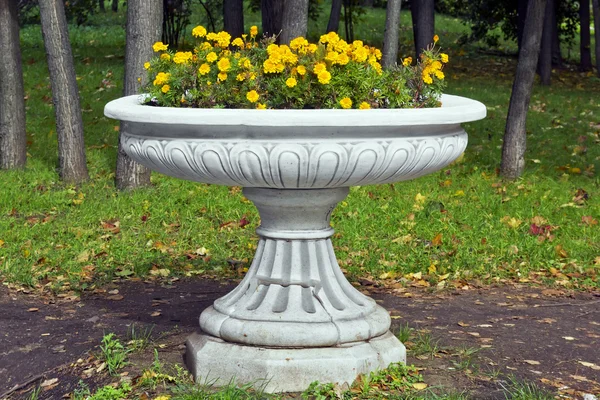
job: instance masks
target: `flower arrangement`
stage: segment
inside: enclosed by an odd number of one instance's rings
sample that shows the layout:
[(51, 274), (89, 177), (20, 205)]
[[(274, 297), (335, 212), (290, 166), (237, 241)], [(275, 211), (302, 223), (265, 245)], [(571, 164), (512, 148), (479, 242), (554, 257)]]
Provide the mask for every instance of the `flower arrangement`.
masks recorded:
[(154, 43), (153, 49), (158, 55), (144, 65), (148, 72), (149, 82), (142, 90), (149, 95), (147, 104), (169, 107), (287, 109), (320, 108), (364, 109), (381, 108), (414, 108), (439, 106), (439, 99), (445, 85), (443, 69), (449, 58), (437, 48), (438, 35), (416, 62), (410, 57), (405, 58), (401, 64), (384, 70), (380, 63), (381, 51), (358, 40), (349, 44), (333, 32), (321, 36), (318, 43), (311, 43), (303, 37), (295, 38), (289, 45), (276, 45), (273, 38), (257, 39), (257, 26), (252, 26), (249, 33), (233, 39), (227, 32), (208, 32), (203, 26), (196, 26), (191, 33), (198, 41), (192, 52), (173, 51), (161, 42)]

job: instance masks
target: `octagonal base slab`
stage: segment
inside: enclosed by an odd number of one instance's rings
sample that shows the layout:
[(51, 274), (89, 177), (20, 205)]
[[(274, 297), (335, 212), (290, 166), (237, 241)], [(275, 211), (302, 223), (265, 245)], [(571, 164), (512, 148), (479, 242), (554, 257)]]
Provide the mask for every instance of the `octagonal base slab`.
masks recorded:
[(210, 382), (218, 386), (229, 384), (232, 380), (239, 384), (250, 383), (268, 393), (291, 392), (298, 392), (306, 390), (312, 382), (346, 384), (351, 385), (359, 374), (366, 374), (374, 370), (383, 369), (396, 362), (406, 362), (406, 351), (404, 345), (389, 331), (383, 335), (367, 341), (351, 343), (330, 347), (289, 349), (291, 348), (267, 348), (230, 343), (206, 334), (192, 334), (186, 342), (186, 362), (197, 382)]

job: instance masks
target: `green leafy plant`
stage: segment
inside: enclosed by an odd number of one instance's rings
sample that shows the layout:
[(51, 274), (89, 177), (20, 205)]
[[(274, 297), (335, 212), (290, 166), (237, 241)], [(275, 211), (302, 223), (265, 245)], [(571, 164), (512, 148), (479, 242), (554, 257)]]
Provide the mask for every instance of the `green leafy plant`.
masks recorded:
[(311, 43), (302, 36), (292, 40), (289, 46), (275, 44), (272, 38), (257, 39), (258, 28), (253, 26), (248, 35), (232, 39), (228, 32), (209, 32), (202, 26), (196, 26), (192, 32), (199, 42), (192, 51), (171, 51), (166, 43), (158, 42), (152, 47), (159, 55), (145, 64), (150, 82), (142, 89), (147, 93), (147, 104), (159, 106), (214, 108), (260, 108), (291, 109), (314, 108), (414, 108), (439, 106), (439, 99), (445, 85), (443, 69), (449, 56), (439, 51), (437, 34), (433, 39), (434, 43), (428, 47), (413, 66), (410, 56), (398, 66), (384, 70), (379, 62), (382, 56), (381, 51), (358, 40), (348, 43), (333, 32), (321, 36), (318, 43)]
[(111, 385), (107, 385), (101, 388), (97, 391), (91, 396), (86, 398), (89, 400), (118, 400), (125, 399), (132, 390), (131, 386), (127, 382), (122, 382), (120, 386), (116, 387)]
[(106, 363), (110, 374), (114, 374), (121, 368), (127, 364), (127, 355), (130, 350), (126, 349), (121, 343), (114, 333), (110, 333), (103, 336), (101, 347), (100, 348), (102, 352), (102, 358)]

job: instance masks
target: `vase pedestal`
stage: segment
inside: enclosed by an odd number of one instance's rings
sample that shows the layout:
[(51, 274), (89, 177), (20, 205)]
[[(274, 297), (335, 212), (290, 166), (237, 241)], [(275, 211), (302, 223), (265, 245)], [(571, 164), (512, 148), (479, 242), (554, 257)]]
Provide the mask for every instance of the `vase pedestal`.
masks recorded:
[(406, 362), (405, 348), (389, 330), (391, 320), (387, 311), (354, 288), (346, 279), (337, 263), (330, 238), (334, 232), (329, 223), (331, 214), (337, 203), (348, 195), (348, 188), (287, 190), (260, 188), (244, 188), (244, 195), (256, 205), (261, 217), (261, 225), (257, 230), (260, 239), (254, 260), (244, 279), (233, 291), (218, 300), (200, 315), (201, 334), (191, 336), (187, 342), (187, 363), (196, 380), (226, 384), (233, 380), (239, 383), (253, 383), (269, 392), (289, 392), (305, 390), (312, 381), (343, 383), (351, 384), (358, 375), (385, 368), (392, 362)]

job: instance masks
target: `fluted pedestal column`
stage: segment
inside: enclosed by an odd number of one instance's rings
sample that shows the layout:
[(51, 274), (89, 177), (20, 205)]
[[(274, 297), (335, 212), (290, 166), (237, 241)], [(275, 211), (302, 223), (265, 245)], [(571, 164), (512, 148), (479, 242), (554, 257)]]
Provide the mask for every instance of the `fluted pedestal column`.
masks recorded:
[(405, 347), (389, 332), (390, 320), (388, 312), (357, 290), (348, 282), (338, 266), (330, 238), (334, 232), (329, 223), (331, 214), (337, 203), (347, 196), (348, 188), (294, 190), (245, 188), (244, 193), (257, 207), (261, 216), (261, 225), (257, 230), (260, 240), (254, 260), (245, 278), (233, 291), (218, 300), (200, 315), (200, 325), (203, 333), (189, 338), (187, 344), (187, 361), (196, 379), (202, 380), (206, 378), (226, 383), (233, 379), (241, 383), (254, 382), (266, 378), (268, 392), (300, 391), (316, 380), (323, 382), (351, 383), (358, 374), (386, 367), (393, 362), (405, 361)]

